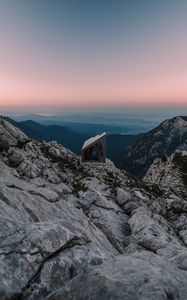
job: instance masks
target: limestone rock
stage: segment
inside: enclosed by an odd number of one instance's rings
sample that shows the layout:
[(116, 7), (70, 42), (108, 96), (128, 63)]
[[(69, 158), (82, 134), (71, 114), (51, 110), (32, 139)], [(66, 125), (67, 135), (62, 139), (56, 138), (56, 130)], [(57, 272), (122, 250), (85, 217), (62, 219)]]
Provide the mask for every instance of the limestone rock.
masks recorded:
[(19, 129), (0, 118), (0, 275), (0, 299), (4, 300), (21, 299), (25, 300), (54, 299), (108, 299), (146, 299), (185, 299), (187, 292), (187, 233), (187, 206), (186, 199), (183, 194), (162, 185), (158, 186), (136, 180), (115, 167), (111, 161), (107, 160), (106, 164), (90, 163), (81, 163), (80, 159), (70, 151), (55, 142), (46, 142), (30, 141)]
[(71, 300), (75, 299), (90, 300), (114, 300), (118, 299), (139, 300), (152, 300), (177, 299), (182, 300), (186, 299), (187, 291), (187, 273), (183, 271), (179, 271), (174, 267), (170, 265), (168, 261), (152, 253), (146, 251), (143, 253), (136, 253), (125, 256), (118, 256), (94, 268), (89, 268), (87, 271), (76, 277), (63, 288), (58, 290), (44, 299), (49, 300), (59, 300), (64, 299)]

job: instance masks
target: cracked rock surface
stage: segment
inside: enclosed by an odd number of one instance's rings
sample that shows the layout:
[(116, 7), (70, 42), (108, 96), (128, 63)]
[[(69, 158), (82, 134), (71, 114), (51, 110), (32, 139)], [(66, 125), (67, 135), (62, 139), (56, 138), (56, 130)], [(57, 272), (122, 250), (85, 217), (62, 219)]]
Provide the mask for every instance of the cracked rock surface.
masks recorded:
[(106, 164), (88, 163), (81, 163), (79, 157), (55, 142), (46, 143), (30, 140), (18, 129), (11, 125), (6, 121), (0, 118), (0, 275), (0, 299), (23, 299), (30, 300), (47, 299), (98, 300), (130, 299), (144, 300), (187, 299), (187, 205), (185, 193), (158, 186), (156, 182), (152, 184), (136, 180), (118, 169), (108, 160)]
[(147, 183), (154, 183), (158, 184), (166, 190), (169, 189), (171, 193), (172, 191), (176, 192), (176, 191), (183, 197), (187, 197), (187, 150), (177, 150), (175, 153), (168, 157), (165, 157), (161, 159), (156, 159), (149, 169), (144, 179)]

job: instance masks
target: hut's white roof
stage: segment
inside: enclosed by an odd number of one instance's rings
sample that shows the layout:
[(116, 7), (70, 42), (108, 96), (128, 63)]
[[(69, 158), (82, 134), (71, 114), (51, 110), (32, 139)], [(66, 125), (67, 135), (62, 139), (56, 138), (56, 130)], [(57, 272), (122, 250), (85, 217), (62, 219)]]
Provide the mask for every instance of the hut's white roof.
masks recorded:
[(100, 134), (102, 135), (97, 135), (94, 137), (92, 137), (85, 141), (83, 145), (82, 150), (83, 150), (93, 144), (100, 139), (106, 135), (105, 131), (104, 133)]

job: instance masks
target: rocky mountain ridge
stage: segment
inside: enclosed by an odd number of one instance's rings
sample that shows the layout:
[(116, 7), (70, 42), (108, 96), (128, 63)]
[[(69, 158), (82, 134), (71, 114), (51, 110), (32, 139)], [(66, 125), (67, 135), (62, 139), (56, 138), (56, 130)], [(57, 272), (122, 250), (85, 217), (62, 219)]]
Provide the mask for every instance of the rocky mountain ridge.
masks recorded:
[(144, 178), (145, 182), (154, 183), (165, 189), (168, 189), (172, 191), (177, 192), (183, 196), (181, 197), (183, 197), (187, 198), (187, 151), (185, 150), (181, 151), (177, 150), (175, 153), (168, 157), (165, 157), (161, 159), (157, 158), (151, 166), (148, 171), (145, 177)]
[(178, 149), (187, 149), (187, 121), (186, 117), (174, 117), (176, 118), (169, 119), (163, 122), (157, 127), (149, 132), (145, 134), (138, 140), (133, 143), (119, 155), (114, 160), (116, 166), (127, 171), (132, 174), (140, 178), (144, 177), (151, 165), (156, 158), (163, 158), (171, 155)]
[(114, 300), (118, 299), (139, 300), (186, 299), (187, 291), (187, 201), (178, 191), (172, 191), (162, 188), (155, 184), (148, 184), (130, 177), (127, 173), (117, 169), (109, 159), (106, 164), (90, 163), (81, 163), (79, 157), (55, 142), (39, 142), (30, 139), (17, 128), (5, 120), (0, 119), (0, 277), (0, 299), (19, 299), (34, 300), (42, 299), (55, 300), (59, 299), (80, 300)]

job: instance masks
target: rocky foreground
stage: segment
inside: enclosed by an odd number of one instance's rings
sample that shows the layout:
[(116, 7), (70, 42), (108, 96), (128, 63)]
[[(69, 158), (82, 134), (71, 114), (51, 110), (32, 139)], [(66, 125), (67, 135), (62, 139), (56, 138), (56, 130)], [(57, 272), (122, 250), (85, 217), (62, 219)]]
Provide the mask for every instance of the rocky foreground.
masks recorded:
[(64, 147), (53, 142), (49, 143), (33, 141), (29, 139), (18, 129), (1, 118), (0, 123), (0, 273), (0, 299), (55, 300), (112, 300), (121, 299), (134, 300), (187, 299), (187, 201), (186, 196), (176, 189), (164, 188), (150, 182), (137, 181), (118, 169), (109, 161), (105, 164), (81, 163), (79, 158)]

